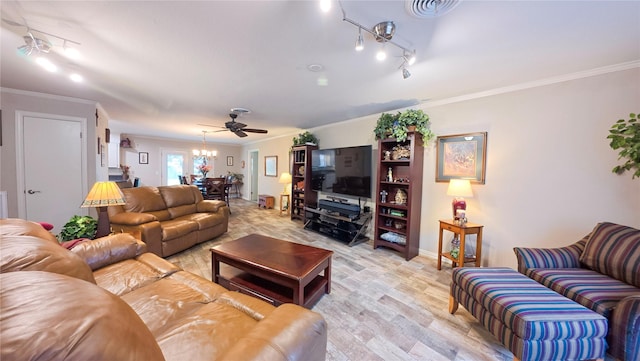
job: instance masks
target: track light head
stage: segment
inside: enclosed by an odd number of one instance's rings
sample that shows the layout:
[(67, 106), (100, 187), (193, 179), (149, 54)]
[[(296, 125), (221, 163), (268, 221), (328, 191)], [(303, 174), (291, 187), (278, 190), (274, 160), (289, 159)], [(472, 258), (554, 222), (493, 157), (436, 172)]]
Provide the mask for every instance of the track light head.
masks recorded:
[(357, 40), (355, 44), (355, 50), (358, 51), (362, 51), (364, 48), (364, 43), (361, 31), (361, 28), (359, 28), (359, 34)]
[(403, 68), (402, 71), (403, 79), (406, 79), (410, 77), (411, 75), (411, 74), (407, 68)]

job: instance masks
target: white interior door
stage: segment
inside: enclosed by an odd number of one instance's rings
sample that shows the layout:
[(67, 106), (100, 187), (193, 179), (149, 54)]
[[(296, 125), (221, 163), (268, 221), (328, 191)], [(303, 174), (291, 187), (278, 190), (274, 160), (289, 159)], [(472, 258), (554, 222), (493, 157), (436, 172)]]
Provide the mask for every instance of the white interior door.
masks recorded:
[(86, 144), (82, 137), (87, 119), (80, 118), (60, 117), (53, 115), (25, 115), (18, 113), (18, 133), (20, 142), (18, 158), (22, 160), (19, 171), (19, 189), (22, 193), (23, 199), (19, 208), (20, 216), (28, 220), (46, 222), (54, 225), (53, 233), (58, 233), (66, 222), (74, 215), (88, 215), (88, 209), (79, 208), (86, 194), (86, 179), (84, 175), (84, 164)]

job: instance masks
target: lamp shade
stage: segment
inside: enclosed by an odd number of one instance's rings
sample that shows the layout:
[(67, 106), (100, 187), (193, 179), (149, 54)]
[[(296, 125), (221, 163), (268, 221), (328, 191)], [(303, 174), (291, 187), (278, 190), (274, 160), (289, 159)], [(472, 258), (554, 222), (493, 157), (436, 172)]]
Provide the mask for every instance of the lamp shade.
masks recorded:
[(469, 179), (451, 179), (447, 191), (447, 195), (457, 197), (473, 197), (473, 195)]
[(292, 182), (292, 175), (288, 172), (282, 172), (278, 182), (282, 184), (287, 184)]
[(122, 205), (126, 204), (123, 194), (115, 182), (109, 181), (104, 182), (96, 182), (86, 197), (81, 207), (103, 207), (117, 205)]

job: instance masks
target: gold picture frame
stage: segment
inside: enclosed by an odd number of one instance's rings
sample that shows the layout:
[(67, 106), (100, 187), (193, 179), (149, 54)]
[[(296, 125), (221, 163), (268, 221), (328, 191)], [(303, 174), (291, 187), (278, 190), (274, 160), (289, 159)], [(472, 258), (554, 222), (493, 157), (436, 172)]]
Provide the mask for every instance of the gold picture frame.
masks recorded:
[(437, 136), (437, 143), (436, 182), (447, 182), (451, 179), (469, 179), (472, 183), (485, 184), (486, 165), (487, 132), (478, 132), (476, 133), (471, 133), (443, 136)]

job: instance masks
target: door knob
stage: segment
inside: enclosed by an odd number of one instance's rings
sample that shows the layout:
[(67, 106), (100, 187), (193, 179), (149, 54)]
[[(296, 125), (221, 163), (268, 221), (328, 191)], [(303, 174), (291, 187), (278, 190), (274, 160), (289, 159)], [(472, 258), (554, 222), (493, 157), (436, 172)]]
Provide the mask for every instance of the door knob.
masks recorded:
[(41, 191), (35, 191), (30, 189), (30, 190), (27, 191), (28, 195), (29, 194), (41, 193)]

